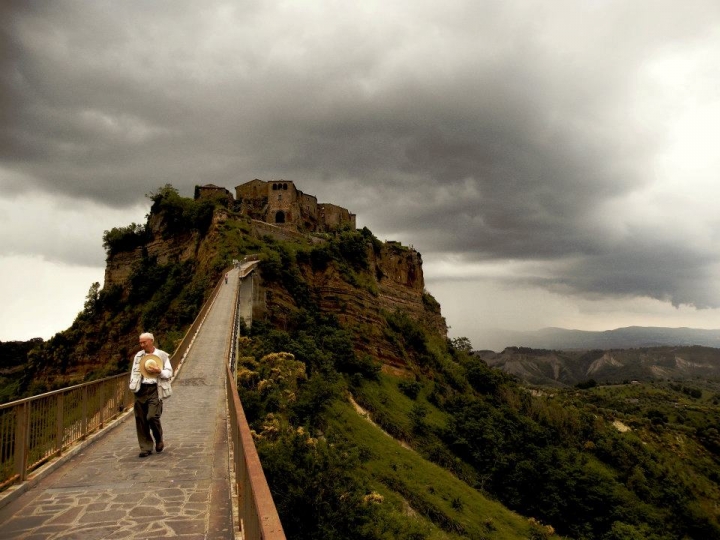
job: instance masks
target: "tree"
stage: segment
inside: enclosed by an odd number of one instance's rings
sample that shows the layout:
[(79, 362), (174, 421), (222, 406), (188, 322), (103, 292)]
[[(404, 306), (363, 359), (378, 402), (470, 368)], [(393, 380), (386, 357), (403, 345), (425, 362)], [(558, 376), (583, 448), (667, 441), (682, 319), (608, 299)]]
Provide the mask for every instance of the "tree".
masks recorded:
[(459, 337), (451, 340), (451, 344), (455, 350), (470, 353), (473, 349), (471, 342), (468, 337)]
[(84, 305), (84, 313), (91, 316), (96, 312), (98, 306), (100, 295), (100, 282), (94, 282), (91, 286), (86, 297)]

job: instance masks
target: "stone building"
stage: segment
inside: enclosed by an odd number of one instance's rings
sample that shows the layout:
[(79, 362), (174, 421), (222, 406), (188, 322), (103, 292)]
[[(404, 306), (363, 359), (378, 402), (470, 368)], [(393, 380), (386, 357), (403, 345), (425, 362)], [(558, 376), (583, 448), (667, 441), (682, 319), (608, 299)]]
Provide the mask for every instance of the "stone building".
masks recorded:
[(327, 203), (318, 203), (316, 197), (304, 193), (296, 188), (294, 182), (286, 180), (266, 181), (256, 179), (236, 187), (235, 208), (241, 213), (258, 220), (275, 225), (294, 230), (310, 232), (328, 232), (348, 226), (356, 229), (356, 216), (346, 209), (336, 205)]

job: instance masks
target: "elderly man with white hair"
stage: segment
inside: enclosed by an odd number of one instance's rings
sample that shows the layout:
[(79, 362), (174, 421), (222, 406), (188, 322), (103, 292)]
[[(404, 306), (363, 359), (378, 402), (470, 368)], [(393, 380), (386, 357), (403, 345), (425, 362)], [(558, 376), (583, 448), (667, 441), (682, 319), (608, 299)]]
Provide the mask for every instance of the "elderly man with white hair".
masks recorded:
[(158, 386), (169, 387), (169, 381), (172, 376), (173, 372), (168, 353), (155, 347), (154, 342), (154, 336), (150, 333), (144, 332), (139, 337), (140, 351), (135, 355), (131, 372), (129, 388), (135, 393), (134, 411), (136, 423), (136, 428), (140, 451), (139, 457), (143, 458), (152, 454), (153, 444), (157, 453), (163, 452), (164, 447), (163, 432), (160, 419), (162, 414), (162, 389)]

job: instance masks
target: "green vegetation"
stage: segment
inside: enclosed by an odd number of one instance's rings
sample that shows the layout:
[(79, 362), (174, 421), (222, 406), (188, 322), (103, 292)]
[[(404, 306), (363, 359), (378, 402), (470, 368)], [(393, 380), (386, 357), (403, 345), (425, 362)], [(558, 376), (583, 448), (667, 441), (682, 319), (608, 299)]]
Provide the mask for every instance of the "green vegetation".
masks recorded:
[[(169, 185), (150, 195), (153, 202), (147, 225), (109, 230), (104, 239), (109, 258), (134, 256), (122, 280), (104, 289), (92, 283), (83, 310), (69, 329), (44, 342), (0, 345), (2, 400), (126, 370), (140, 330), (152, 330), (171, 351), (232, 259), (258, 254), (268, 308), (239, 339), (238, 383), (241, 397), (287, 536), (302, 539), (542, 539), (663, 540), (720, 538), (720, 384), (698, 379), (607, 386), (602, 379), (579, 378), (582, 369), (567, 376), (578, 386), (555, 389), (528, 386), (474, 356), (466, 338), (448, 340), (437, 331), (440, 307), (426, 290), (416, 311), (384, 304), (387, 273), (378, 260), (386, 253), (396, 262), (414, 256), (406, 247), (382, 244), (367, 230), (346, 230), (290, 241), (258, 236), (250, 222), (226, 206), (226, 199), (187, 200)], [(535, 359), (548, 358), (555, 352), (515, 349), (509, 353)], [(583, 366), (602, 358), (603, 350), (576, 354)], [(676, 351), (667, 350), (660, 361), (672, 366)], [(698, 357), (712, 354), (706, 350), (692, 350)]]
[[(356, 370), (356, 363), (347, 361), (353, 356), (351, 340), (334, 319), (303, 313), (298, 319), (304, 321), (290, 332), (276, 330), (262, 324), (254, 324), (249, 336), (240, 339), (242, 359), (238, 373), (238, 381), (245, 410), (257, 434), (258, 449), (288, 538), (396, 538), (401, 539), (462, 538), (471, 533), (478, 538), (490, 530), (496, 531), (495, 538), (520, 538), (530, 530), (530, 524), (411, 450), (404, 449), (352, 410), (345, 397), (348, 376), (364, 372)], [(370, 368), (364, 380), (387, 380)], [(412, 482), (407, 478), (412, 469)]]
[(163, 238), (168, 238), (194, 231), (199, 232), (201, 236), (206, 234), (212, 221), (214, 210), (217, 206), (227, 204), (227, 199), (213, 198), (190, 199), (181, 197), (176, 189), (168, 183), (163, 187), (147, 196), (153, 201), (151, 208), (151, 215), (162, 215), (165, 225), (163, 232)]
[[(315, 291), (305, 279), (306, 266), (318, 268), (319, 255), (296, 250), (294, 258), (280, 247), (277, 261), (268, 263), (276, 285), (286, 290), (293, 303), (283, 332), (264, 324), (254, 325), (245, 342), (239, 382), (248, 417), (258, 436), (258, 447), (287, 532), (293, 538), (547, 538), (557, 533), (571, 538), (613, 540), (632, 538), (659, 540), (720, 537), (715, 507), (720, 501), (717, 485), (719, 453), (717, 394), (704, 390), (698, 399), (698, 385), (663, 386), (650, 391), (643, 385), (603, 387), (591, 383), (580, 385), (586, 390), (535, 391), (472, 355), (467, 339), (445, 340), (404, 311), (386, 312), (378, 341), (401, 351), (406, 364), (403, 370), (351, 369), (361, 357), (371, 369), (374, 361), (353, 351), (350, 337), (341, 324), (318, 311)], [(282, 352), (303, 375), (292, 379), (268, 359)], [(613, 391), (639, 392), (644, 387), (649, 401), (638, 409), (633, 397), (616, 398)], [(373, 426), (348, 405), (348, 394), (371, 415)], [(337, 251), (323, 247), (324, 269), (336, 264)], [(679, 411), (674, 405), (680, 398), (685, 406)]]
[(10, 401), (20, 394), (20, 384), (23, 377), (27, 361), (28, 353), (35, 348), (42, 345), (43, 341), (41, 338), (35, 338), (24, 342), (19, 341), (7, 342), (0, 342), (0, 403)]
[(109, 255), (114, 255), (121, 252), (129, 252), (147, 243), (151, 239), (151, 235), (145, 225), (133, 223), (125, 227), (117, 227), (105, 232), (103, 236), (103, 246)]

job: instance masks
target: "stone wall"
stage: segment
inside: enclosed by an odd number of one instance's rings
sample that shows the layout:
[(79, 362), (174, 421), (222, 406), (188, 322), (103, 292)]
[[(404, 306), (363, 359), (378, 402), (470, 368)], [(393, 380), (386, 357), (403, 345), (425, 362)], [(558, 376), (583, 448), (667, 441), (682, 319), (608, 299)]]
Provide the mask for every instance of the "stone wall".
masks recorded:
[(353, 229), (356, 228), (355, 221), (355, 214), (352, 214), (346, 209), (336, 205), (328, 203), (323, 203), (318, 205), (318, 220), (322, 225), (326, 231), (335, 230), (341, 228), (346, 224), (350, 225)]
[(267, 182), (255, 178), (254, 180), (250, 181), (235, 188), (236, 192), (236, 199), (246, 199), (267, 197)]

